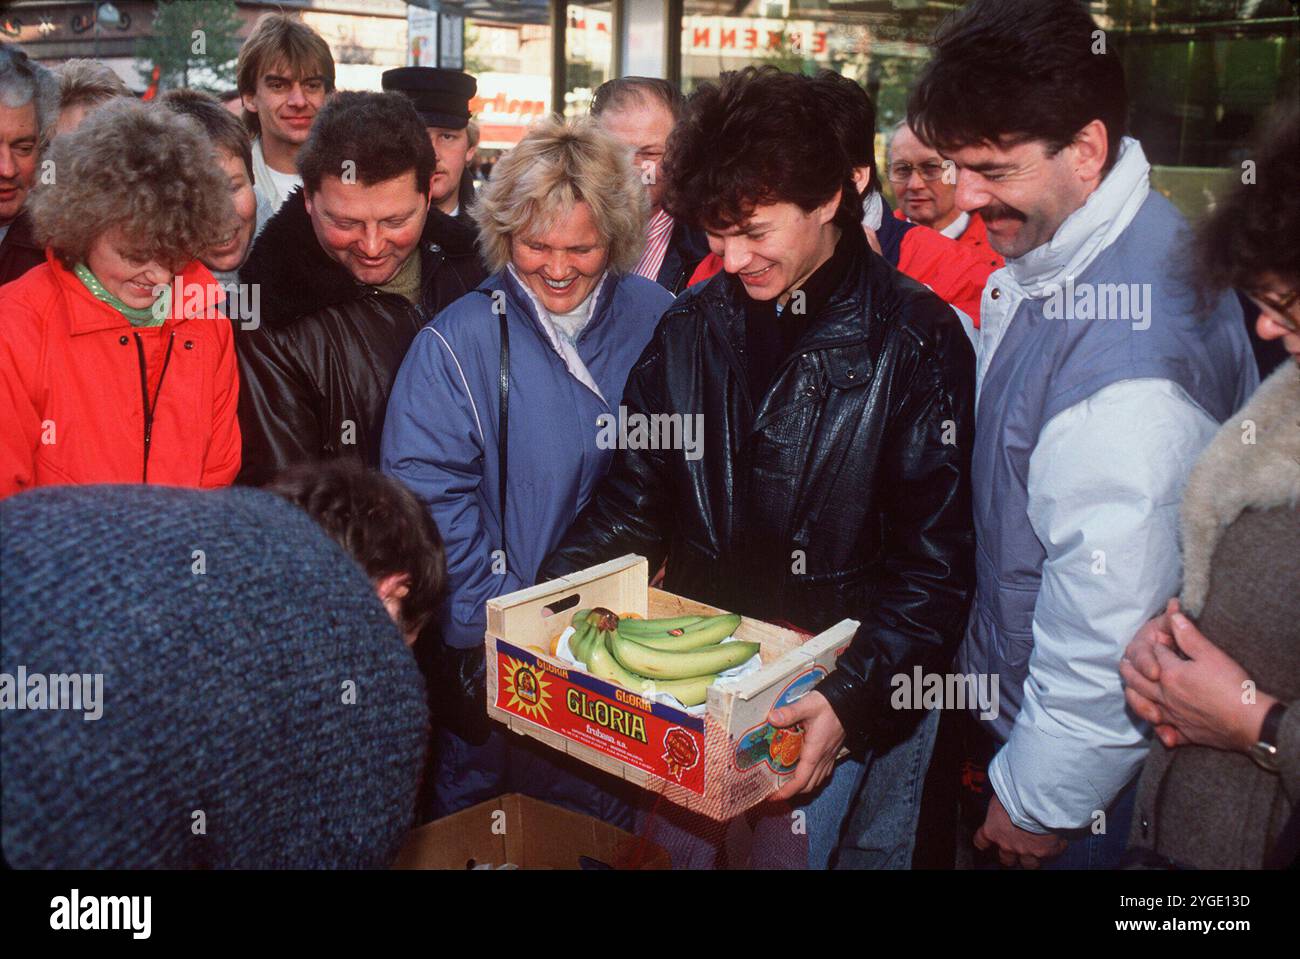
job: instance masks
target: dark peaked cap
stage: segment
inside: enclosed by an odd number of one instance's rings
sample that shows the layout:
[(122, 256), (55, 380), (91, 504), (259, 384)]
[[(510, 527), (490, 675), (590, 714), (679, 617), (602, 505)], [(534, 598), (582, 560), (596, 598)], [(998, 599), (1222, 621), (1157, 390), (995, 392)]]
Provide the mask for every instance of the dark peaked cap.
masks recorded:
[(465, 128), (470, 117), (469, 100), (477, 93), (477, 82), (473, 76), (459, 71), (431, 67), (413, 66), (387, 70), (381, 75), (382, 90), (400, 92), (409, 98), (425, 125), (457, 129)]

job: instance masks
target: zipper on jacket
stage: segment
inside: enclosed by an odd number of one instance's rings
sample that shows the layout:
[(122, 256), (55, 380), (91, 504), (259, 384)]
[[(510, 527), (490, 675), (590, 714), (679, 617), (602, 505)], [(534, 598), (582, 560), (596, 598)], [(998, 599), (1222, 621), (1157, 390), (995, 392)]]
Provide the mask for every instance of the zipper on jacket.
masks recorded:
[(173, 329), (170, 334), (158, 383), (152, 404), (148, 395), (147, 364), (142, 340), (138, 332), (133, 333), (136, 342), (144, 419), (143, 450), (142, 483), (147, 483), (149, 457), (150, 453), (153, 421), (154, 414), (174, 345), (175, 332)]

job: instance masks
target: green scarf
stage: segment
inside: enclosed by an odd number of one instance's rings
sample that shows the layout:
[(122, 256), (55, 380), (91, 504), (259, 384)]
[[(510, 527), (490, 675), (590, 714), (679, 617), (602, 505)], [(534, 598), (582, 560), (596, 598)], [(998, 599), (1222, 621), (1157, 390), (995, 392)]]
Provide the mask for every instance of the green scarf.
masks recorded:
[(135, 327), (156, 327), (161, 325), (170, 313), (170, 301), (171, 289), (169, 285), (149, 308), (132, 308), (109, 292), (84, 263), (77, 263), (73, 269), (75, 274), (89, 291), (99, 300), (109, 305), (120, 313)]

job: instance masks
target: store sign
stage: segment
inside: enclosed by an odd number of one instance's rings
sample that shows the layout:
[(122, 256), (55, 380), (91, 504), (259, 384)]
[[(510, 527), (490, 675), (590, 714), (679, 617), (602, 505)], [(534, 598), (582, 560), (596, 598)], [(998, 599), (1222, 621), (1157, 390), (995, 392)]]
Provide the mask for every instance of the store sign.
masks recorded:
[(480, 127), (481, 142), (485, 147), (504, 148), (514, 145), (523, 137), (529, 125), (549, 113), (550, 79), (544, 75), (485, 72), (477, 75), (477, 95), (469, 101), (470, 110)]
[(727, 17), (704, 17), (692, 16), (683, 18), (683, 52), (689, 55), (710, 55), (745, 58), (761, 58), (784, 55), (823, 56), (828, 52), (829, 28), (811, 21), (775, 19)]

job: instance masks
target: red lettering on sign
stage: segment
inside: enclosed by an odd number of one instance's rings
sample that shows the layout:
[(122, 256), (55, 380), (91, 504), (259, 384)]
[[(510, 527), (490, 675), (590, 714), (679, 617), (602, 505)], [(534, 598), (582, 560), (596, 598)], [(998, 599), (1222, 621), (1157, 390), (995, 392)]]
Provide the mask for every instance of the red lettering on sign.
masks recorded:
[(708, 47), (710, 43), (711, 28), (706, 27), (704, 28), (695, 28), (692, 37), (692, 47), (698, 47), (702, 46)]
[(749, 50), (755, 49), (757, 45), (757, 38), (758, 34), (756, 29), (751, 28), (744, 31), (744, 49)]
[(818, 31), (814, 33), (813, 54), (825, 53), (827, 47), (827, 33), (823, 31)]
[(782, 34), (780, 31), (767, 31), (767, 50), (779, 50), (781, 46)]
[(720, 49), (730, 47), (734, 48), (736, 44), (736, 30), (732, 29), (728, 30), (724, 29), (720, 29), (720, 38), (719, 45)]

